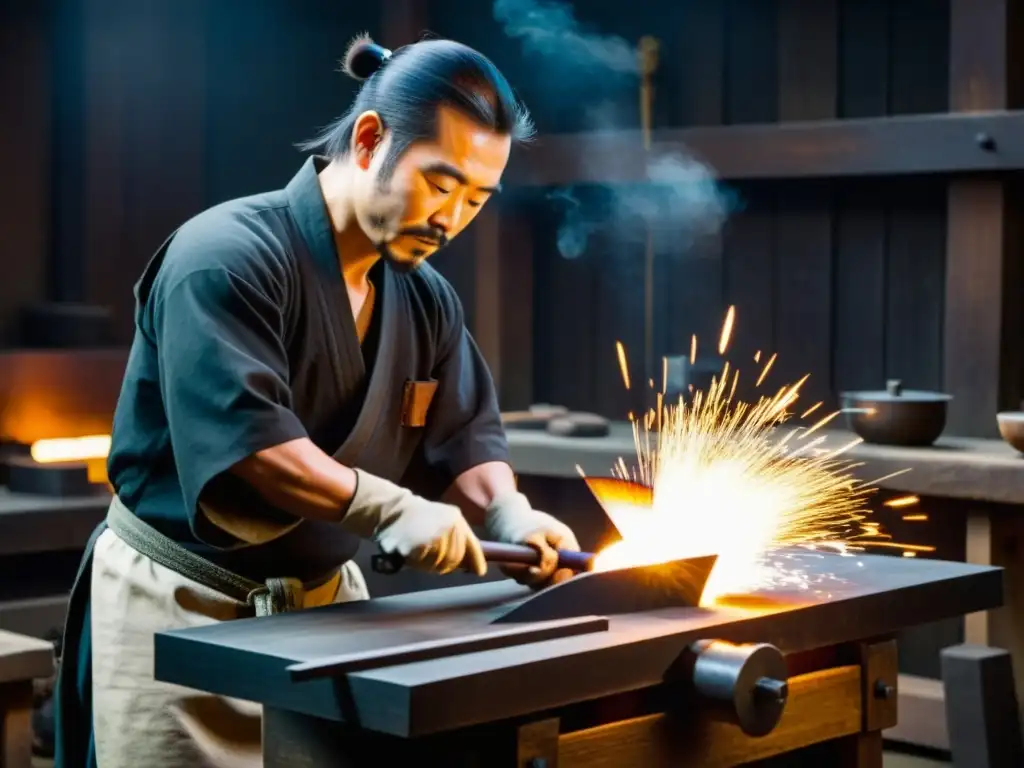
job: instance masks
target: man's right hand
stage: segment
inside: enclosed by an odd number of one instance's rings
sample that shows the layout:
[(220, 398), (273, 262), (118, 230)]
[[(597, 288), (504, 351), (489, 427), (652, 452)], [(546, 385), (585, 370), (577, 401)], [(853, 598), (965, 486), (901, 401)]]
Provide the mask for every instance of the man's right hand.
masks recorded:
[(453, 505), (429, 501), (391, 482), (357, 469), (357, 488), (341, 525), (354, 533), (377, 542), (383, 551), (403, 555), (408, 566), (439, 573), (448, 573), (462, 567), (482, 577), (486, 572), (486, 562), (479, 542), (460, 510)]

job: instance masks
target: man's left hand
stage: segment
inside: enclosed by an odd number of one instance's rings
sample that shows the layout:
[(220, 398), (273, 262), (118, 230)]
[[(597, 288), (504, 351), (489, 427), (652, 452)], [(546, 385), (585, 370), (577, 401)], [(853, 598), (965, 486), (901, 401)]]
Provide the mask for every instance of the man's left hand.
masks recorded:
[(566, 580), (574, 575), (573, 570), (557, 568), (558, 550), (579, 551), (580, 547), (571, 529), (553, 516), (534, 509), (524, 494), (516, 492), (495, 498), (486, 510), (485, 523), (487, 538), (500, 542), (532, 546), (540, 553), (540, 562), (537, 566), (509, 565), (501, 567), (504, 573), (518, 582), (537, 589)]

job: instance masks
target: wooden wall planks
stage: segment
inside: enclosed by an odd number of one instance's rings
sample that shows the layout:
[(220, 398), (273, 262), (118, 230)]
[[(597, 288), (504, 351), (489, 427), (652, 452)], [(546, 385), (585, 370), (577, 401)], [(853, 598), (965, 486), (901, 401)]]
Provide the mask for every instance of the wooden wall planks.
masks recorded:
[[(725, 307), (737, 305), (737, 325), (729, 356), (748, 375), (755, 375), (754, 352), (780, 353), (770, 382), (775, 388), (810, 371), (803, 401), (835, 403), (839, 390), (882, 387), (887, 377), (901, 377), (912, 387), (942, 388), (942, 328), (946, 206), (943, 182), (912, 179), (743, 184), (736, 188), (742, 201), (724, 228), (721, 241), (688, 248), (670, 238), (660, 251), (657, 355), (688, 353), (690, 333), (699, 333), (702, 351), (714, 346)], [(683, 68), (702, 77), (684, 78), (674, 113), (681, 124), (710, 125), (945, 111), (947, 98), (948, 3), (917, 3), (910, 12), (892, 0), (838, 0), (810, 5), (793, 0), (772, 3), (732, 0), (727, 3), (687, 2), (683, 16), (693, 24), (677, 32)], [(590, 326), (619, 320), (612, 336), (640, 339), (639, 313), (627, 312), (631, 284), (621, 269), (610, 271), (607, 253), (595, 247), (577, 262), (566, 262), (552, 247), (551, 223), (538, 225), (535, 235), (538, 280), (549, 284), (537, 293), (538, 336), (547, 352), (536, 368), (536, 397), (621, 418), (626, 407), (614, 391), (621, 386), (609, 340)], [(545, 313), (543, 303), (559, 305)]]

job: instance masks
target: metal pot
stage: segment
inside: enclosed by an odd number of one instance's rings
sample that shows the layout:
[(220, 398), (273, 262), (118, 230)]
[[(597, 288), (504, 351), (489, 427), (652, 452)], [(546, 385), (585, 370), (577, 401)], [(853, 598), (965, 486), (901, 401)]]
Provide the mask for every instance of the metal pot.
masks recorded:
[(929, 446), (940, 436), (945, 426), (948, 403), (953, 397), (943, 393), (913, 390), (904, 390), (899, 380), (889, 380), (886, 385), (886, 390), (873, 392), (846, 392), (841, 394), (849, 428), (868, 443), (905, 446)]

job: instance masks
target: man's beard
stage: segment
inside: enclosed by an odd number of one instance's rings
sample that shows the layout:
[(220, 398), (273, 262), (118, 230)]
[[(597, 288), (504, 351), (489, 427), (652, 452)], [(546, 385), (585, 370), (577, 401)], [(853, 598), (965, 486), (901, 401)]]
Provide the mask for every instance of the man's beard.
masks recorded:
[(431, 255), (447, 245), (448, 239), (444, 232), (428, 227), (417, 226), (401, 229), (393, 240), (404, 236), (430, 242), (437, 247), (429, 254), (424, 250), (418, 253), (414, 248), (412, 252), (414, 259), (403, 259), (396, 256), (389, 246), (389, 242), (378, 242), (375, 246), (378, 253), (395, 272), (401, 274), (407, 274), (414, 271)]

